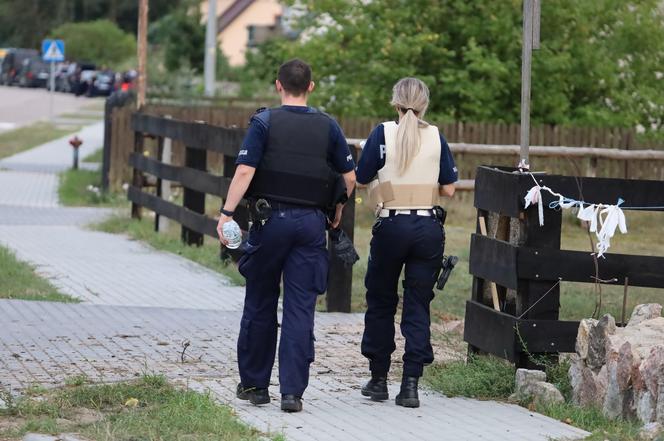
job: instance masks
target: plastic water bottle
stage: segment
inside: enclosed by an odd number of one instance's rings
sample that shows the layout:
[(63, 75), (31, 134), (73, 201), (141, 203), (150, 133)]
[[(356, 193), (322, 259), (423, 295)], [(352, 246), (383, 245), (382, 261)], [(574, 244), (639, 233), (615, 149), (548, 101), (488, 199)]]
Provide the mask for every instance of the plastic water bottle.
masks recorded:
[(223, 225), (223, 234), (228, 243), (226, 247), (230, 249), (235, 249), (239, 248), (242, 242), (242, 233), (240, 228), (238, 224), (234, 221), (229, 221)]

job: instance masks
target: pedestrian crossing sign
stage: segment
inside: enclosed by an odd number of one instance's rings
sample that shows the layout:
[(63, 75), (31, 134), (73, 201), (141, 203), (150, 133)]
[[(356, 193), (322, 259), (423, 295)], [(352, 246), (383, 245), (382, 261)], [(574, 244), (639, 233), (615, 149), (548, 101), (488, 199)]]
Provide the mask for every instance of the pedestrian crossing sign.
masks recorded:
[(65, 60), (65, 46), (63, 40), (57, 40), (45, 39), (42, 43), (42, 56), (44, 61), (49, 62), (59, 62)]

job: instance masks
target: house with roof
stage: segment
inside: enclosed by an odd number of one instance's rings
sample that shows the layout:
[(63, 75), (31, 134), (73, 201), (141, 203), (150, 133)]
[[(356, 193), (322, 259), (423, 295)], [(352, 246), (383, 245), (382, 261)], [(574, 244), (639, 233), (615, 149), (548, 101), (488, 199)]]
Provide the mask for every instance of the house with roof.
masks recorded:
[[(217, 0), (216, 10), (217, 16), (217, 27), (219, 47), (232, 66), (244, 65), (247, 49), (255, 46), (281, 30), (281, 21), (286, 8), (277, 0)], [(207, 18), (208, 0), (203, 0), (201, 4), (201, 12), (204, 22)]]

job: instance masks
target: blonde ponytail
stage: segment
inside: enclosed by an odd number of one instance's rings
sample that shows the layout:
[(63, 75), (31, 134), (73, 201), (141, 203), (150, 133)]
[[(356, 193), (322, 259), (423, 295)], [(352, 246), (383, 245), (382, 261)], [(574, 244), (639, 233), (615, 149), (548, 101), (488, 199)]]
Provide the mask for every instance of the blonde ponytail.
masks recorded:
[(408, 77), (400, 80), (394, 86), (391, 104), (397, 108), (401, 113), (396, 138), (397, 161), (399, 173), (403, 174), (411, 163), (413, 159), (419, 152), (421, 142), (419, 128), (428, 126), (428, 123), (422, 120), (427, 109), (429, 101), (429, 91), (426, 85), (420, 80), (415, 78)]

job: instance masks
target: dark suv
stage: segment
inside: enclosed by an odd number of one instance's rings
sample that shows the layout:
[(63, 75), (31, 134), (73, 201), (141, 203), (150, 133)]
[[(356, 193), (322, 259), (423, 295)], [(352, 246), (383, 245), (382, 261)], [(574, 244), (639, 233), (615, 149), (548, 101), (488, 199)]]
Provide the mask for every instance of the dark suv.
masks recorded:
[(37, 50), (29, 49), (9, 49), (4, 58), (0, 67), (0, 84), (5, 85), (13, 85), (18, 81), (17, 76), (23, 65), (24, 60), (31, 58), (39, 58), (39, 53)]
[(22, 87), (47, 87), (48, 81), (50, 76), (49, 67), (39, 56), (24, 59), (21, 68), (16, 76), (16, 82)]

